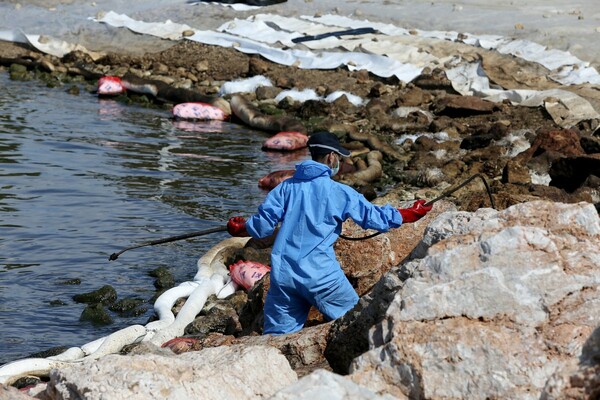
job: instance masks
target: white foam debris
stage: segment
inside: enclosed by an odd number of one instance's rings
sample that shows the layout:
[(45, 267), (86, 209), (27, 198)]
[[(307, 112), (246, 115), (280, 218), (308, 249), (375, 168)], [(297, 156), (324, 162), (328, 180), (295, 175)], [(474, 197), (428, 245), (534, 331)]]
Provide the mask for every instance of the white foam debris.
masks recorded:
[(542, 185), (548, 186), (551, 180), (551, 178), (548, 173), (542, 174), (532, 170), (530, 170), (530, 175), (531, 181), (533, 184)]
[(448, 153), (446, 149), (440, 149), (432, 151), (432, 153), (438, 161), (439, 160), (443, 160), (447, 158), (447, 155)]
[(335, 101), (342, 96), (346, 96), (349, 102), (356, 106), (360, 106), (364, 104), (364, 100), (360, 97), (344, 91), (336, 91), (332, 93), (325, 97), (325, 101), (330, 103)]
[(419, 137), (423, 136), (428, 137), (439, 143), (451, 140), (451, 139), (448, 133), (444, 131), (433, 133), (428, 133), (424, 132), (420, 133), (413, 133), (401, 135), (394, 143), (401, 146), (406, 140), (416, 141)]
[(263, 86), (269, 87), (273, 86), (272, 82), (267, 78), (261, 75), (259, 75), (246, 79), (227, 82), (222, 85), (219, 92), (219, 96), (236, 93), (247, 92), (254, 92), (258, 87)]
[(322, 98), (312, 89), (307, 89), (301, 90), (294, 89), (290, 90), (285, 90), (279, 93), (275, 98), (276, 101), (279, 102), (288, 97), (289, 97), (296, 101), (303, 102), (310, 100), (319, 100)]
[(330, 103), (333, 102), (342, 96), (345, 95), (349, 102), (356, 106), (361, 106), (364, 104), (364, 100), (359, 96), (343, 91), (337, 91), (332, 93), (325, 97), (320, 96), (312, 89), (296, 90), (298, 89), (293, 89), (289, 90), (285, 90), (279, 93), (275, 98), (278, 103), (285, 98), (289, 97), (296, 101), (303, 102), (310, 100), (325, 101)]
[(514, 131), (495, 143), (506, 148), (506, 152), (504, 156), (512, 158), (518, 154), (529, 149), (531, 145), (526, 135), (532, 131), (524, 129), (520, 130)]

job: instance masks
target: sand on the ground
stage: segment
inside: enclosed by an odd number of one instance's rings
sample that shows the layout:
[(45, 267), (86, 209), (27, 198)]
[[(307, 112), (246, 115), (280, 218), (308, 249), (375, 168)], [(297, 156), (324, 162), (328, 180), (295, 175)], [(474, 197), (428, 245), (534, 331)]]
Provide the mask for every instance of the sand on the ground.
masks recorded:
[(172, 45), (169, 41), (146, 37), (98, 23), (88, 19), (104, 12), (113, 11), (146, 22), (163, 22), (167, 20), (192, 26), (197, 29), (215, 29), (222, 24), (235, 18), (244, 18), (259, 13), (271, 13), (287, 16), (323, 14), (336, 14), (379, 22), (392, 23), (397, 26), (412, 29), (452, 31), (479, 35), (490, 34), (526, 39), (559, 50), (567, 51), (599, 69), (600, 63), (600, 46), (595, 45), (600, 41), (600, 3), (596, 0), (582, 0), (567, 2), (563, 0), (497, 0), (492, 2), (485, 0), (358, 0), (341, 2), (337, 0), (292, 0), (282, 3), (249, 11), (238, 11), (217, 3), (196, 5), (190, 4), (184, 0), (130, 0), (126, 2), (115, 0), (92, 1), (88, 0), (10, 0), (0, 3), (0, 31), (20, 29), (27, 34), (48, 35), (71, 42), (76, 42), (92, 50), (130, 49), (141, 52), (162, 50)]

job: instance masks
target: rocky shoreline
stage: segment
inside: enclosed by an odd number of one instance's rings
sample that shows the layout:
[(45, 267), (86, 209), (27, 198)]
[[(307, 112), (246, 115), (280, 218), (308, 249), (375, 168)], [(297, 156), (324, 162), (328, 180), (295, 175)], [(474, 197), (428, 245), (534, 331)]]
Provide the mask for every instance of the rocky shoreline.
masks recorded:
[[(256, 56), (243, 54), (232, 49), (183, 41), (164, 51), (140, 56), (110, 53), (94, 61), (87, 53), (75, 51), (60, 59), (4, 41), (0, 47), (0, 64), (16, 79), (42, 79), (49, 85), (77, 91), (73, 86), (83, 82), (89, 90), (94, 92), (97, 79), (102, 76), (134, 76), (147, 81), (163, 82), (167, 87), (194, 93), (204, 98), (217, 98), (223, 83), (259, 76), (269, 79), (274, 86), (260, 86), (242, 95), (265, 114), (275, 118), (287, 118), (297, 120), (308, 134), (320, 130), (333, 130), (350, 148), (376, 150), (383, 152), (383, 174), (370, 183), (348, 181), (366, 193), (383, 192), (400, 187), (407, 193), (404, 200), (412, 199), (410, 192), (421, 198), (431, 198), (477, 173), (482, 173), (491, 183), (500, 209), (526, 200), (539, 199), (567, 202), (587, 201), (597, 204), (600, 199), (597, 190), (598, 163), (594, 157), (599, 147), (598, 120), (582, 121), (569, 129), (559, 126), (542, 107), (513, 106), (507, 102), (494, 103), (471, 96), (459, 96), (441, 70), (428, 71), (407, 84), (391, 78), (382, 79), (363, 70), (352, 72), (342, 68), (335, 70), (307, 70), (279, 65)], [(190, 101), (178, 92), (159, 99), (151, 95), (130, 92), (120, 100), (170, 109), (178, 102)], [(302, 102), (287, 97), (277, 103), (274, 98), (283, 91), (313, 89), (320, 97), (341, 91), (346, 94), (331, 102), (312, 100)], [(452, 198), (461, 209), (472, 211), (484, 203), (479, 193), (462, 193)], [(363, 98), (367, 104), (359, 107), (348, 100), (350, 94)], [(232, 122), (245, 123), (233, 114)], [(232, 95), (223, 95), (228, 101)], [(529, 151), (518, 151), (529, 147)]]
[[(340, 320), (324, 324), (316, 312), (302, 332), (284, 337), (259, 337), (261, 305), (268, 286), (268, 276), (247, 293), (240, 291), (227, 300), (212, 299), (185, 332), (190, 340), (165, 349), (136, 345), (128, 346), (121, 351), (131, 357), (172, 357), (174, 353), (202, 352), (215, 346), (222, 349), (221, 357), (233, 367), (250, 351), (255, 363), (264, 367), (264, 375), (238, 377), (244, 384), (259, 378), (264, 385), (237, 393), (221, 388), (223, 396), (293, 398), (297, 377), (313, 377), (318, 383), (304, 381), (303, 390), (334, 380), (345, 394), (360, 393), (359, 398), (469, 398), (504, 397), (537, 398), (543, 390), (547, 399), (570, 386), (555, 371), (584, 375), (584, 383), (574, 390), (591, 390), (598, 365), (590, 361), (579, 373), (573, 359), (582, 348), (590, 350), (584, 359), (592, 359), (597, 321), (583, 319), (583, 315), (600, 315), (592, 309), (581, 309), (586, 302), (598, 303), (597, 278), (588, 275), (597, 265), (598, 216), (590, 205), (600, 208), (600, 134), (597, 121), (583, 121), (570, 128), (559, 127), (543, 107), (516, 106), (459, 95), (441, 70), (427, 71), (409, 84), (377, 77), (365, 71), (331, 70), (305, 70), (280, 65), (230, 49), (182, 41), (164, 51), (141, 56), (111, 53), (96, 59), (83, 52), (73, 52), (61, 59), (12, 43), (0, 42), (0, 66), (15, 80), (38, 79), (76, 96), (80, 87), (93, 92), (100, 76), (133, 76), (148, 82), (162, 82), (170, 91), (165, 97), (132, 92), (116, 97), (122, 101), (170, 109), (185, 92), (216, 99), (224, 83), (256, 76), (266, 76), (273, 84), (241, 95), (268, 118), (294, 120), (307, 134), (330, 129), (356, 154), (342, 179), (374, 201), (398, 204), (418, 198), (433, 199), (478, 173), (489, 183), (496, 210), (490, 210), (490, 196), (481, 183), (466, 186), (439, 202), (428, 219), (367, 242), (338, 242), (335, 248), (344, 268), (363, 300), (356, 309)], [(503, 278), (527, 275), (508, 261), (512, 258), (540, 257), (528, 267), (552, 270), (551, 277), (542, 281), (547, 291), (533, 289), (539, 282), (527, 281), (525, 293), (514, 282), (511, 298), (503, 289)], [(78, 385), (68, 369), (51, 372), (48, 384), (29, 393), (39, 398), (76, 398), (72, 389), (61, 389), (61, 385)], [(365, 105), (354, 105), (346, 94), (333, 102), (317, 101), (274, 100), (283, 90), (313, 89), (321, 97), (341, 90), (367, 100)], [(236, 257), (268, 263), (269, 243), (251, 243)], [(355, 173), (369, 167), (368, 154), (379, 153), (380, 171), (358, 180)], [(520, 338), (525, 353), (521, 358), (509, 353), (510, 332)], [(99, 376), (93, 398), (101, 398), (102, 385), (119, 380), (108, 372)], [(473, 387), (443, 386), (443, 377), (454, 373)], [(173, 375), (166, 397), (149, 389), (156, 398), (175, 398), (175, 388), (183, 378)], [(472, 357), (442, 336), (458, 337), (463, 333)], [(506, 381), (493, 379), (490, 364), (505, 366)], [(113, 398), (122, 398), (137, 392), (112, 384)], [(572, 280), (570, 293), (559, 293), (554, 281)], [(268, 375), (284, 371), (286, 379), (266, 385)], [(438, 271), (436, 257), (447, 258), (448, 274)], [(577, 218), (578, 229), (564, 226), (560, 218)], [(544, 331), (543, 344), (530, 342), (536, 329)], [(420, 298), (419, 284), (439, 297)], [(118, 371), (119, 359), (98, 360), (95, 369), (103, 361)], [(482, 356), (492, 342), (498, 359)], [(472, 281), (468, 271), (481, 271), (483, 281)], [(444, 287), (451, 287), (457, 301), (444, 297)], [(506, 258), (487, 264), (496, 252), (504, 252)], [(194, 398), (202, 387), (192, 388), (182, 398)], [(536, 348), (538, 360), (527, 354), (528, 345)], [(463, 258), (453, 258), (452, 249), (464, 251)], [(414, 266), (427, 270), (414, 279)], [(551, 267), (562, 264), (567, 278)], [(463, 375), (451, 370), (450, 365), (464, 367)], [(520, 383), (515, 367), (529, 378)], [(350, 222), (344, 231), (359, 236)], [(423, 303), (423, 310), (411, 310), (415, 302)], [(431, 353), (431, 338), (441, 346)], [(497, 227), (486, 224), (487, 220), (501, 221)], [(483, 246), (477, 262), (474, 248)], [(544, 319), (534, 302), (547, 311)], [(351, 377), (341, 381), (333, 372)], [(234, 113), (232, 122), (245, 123)], [(28, 386), (33, 382), (24, 380), (16, 386)], [(457, 295), (472, 292), (474, 299)], [(578, 247), (564, 237), (583, 243)], [(513, 248), (502, 243), (515, 240)], [(566, 342), (577, 336), (576, 345)], [(262, 347), (279, 349), (275, 354)], [(187, 368), (199, 359), (190, 358)], [(271, 360), (277, 369), (266, 368)], [(485, 286), (491, 293), (479, 292)], [(197, 380), (208, 373), (200, 371)]]
[[(121, 352), (58, 365), (43, 379), (19, 392), (13, 387), (1, 386), (3, 398), (73, 399), (82, 398), (238, 398), (303, 399), (307, 396), (332, 399), (355, 398), (359, 399), (474, 398), (572, 399), (591, 398), (597, 390), (599, 368), (598, 270), (600, 219), (595, 208), (588, 203), (569, 204), (543, 201), (524, 202), (500, 211), (484, 208), (474, 212), (457, 211), (453, 203), (440, 201), (428, 217), (371, 240), (338, 247), (343, 268), (350, 273), (380, 272), (364, 279), (377, 283), (363, 291), (358, 305), (341, 319), (326, 324), (314, 319), (299, 333), (274, 337), (251, 334), (236, 337), (235, 332), (201, 331), (212, 317), (221, 314), (219, 325), (235, 319), (233, 310), (212, 300), (186, 331), (186, 339), (166, 348), (144, 342), (125, 347)], [(259, 310), (269, 280), (265, 278), (246, 293), (240, 291), (225, 301), (231, 306)], [(357, 226), (347, 225), (343, 233), (356, 234)]]

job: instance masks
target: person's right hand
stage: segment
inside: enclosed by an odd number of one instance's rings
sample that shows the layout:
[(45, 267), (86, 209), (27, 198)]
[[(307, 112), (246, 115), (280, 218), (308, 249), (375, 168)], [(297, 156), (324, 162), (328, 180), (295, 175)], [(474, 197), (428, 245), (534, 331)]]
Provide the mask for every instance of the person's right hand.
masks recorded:
[(237, 216), (229, 219), (227, 226), (227, 230), (230, 235), (236, 237), (248, 237), (249, 235), (246, 229), (246, 221), (242, 216)]
[(417, 221), (428, 213), (432, 209), (433, 205), (425, 206), (426, 202), (424, 199), (421, 199), (416, 201), (411, 207), (403, 209), (398, 209), (403, 219), (402, 223), (409, 223)]

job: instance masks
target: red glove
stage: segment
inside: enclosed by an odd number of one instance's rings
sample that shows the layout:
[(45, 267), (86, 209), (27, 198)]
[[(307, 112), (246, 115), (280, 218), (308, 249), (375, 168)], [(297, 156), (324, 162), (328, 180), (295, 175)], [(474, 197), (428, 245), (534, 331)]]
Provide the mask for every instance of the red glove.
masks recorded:
[(246, 230), (246, 220), (240, 216), (230, 218), (227, 224), (227, 230), (230, 235), (236, 237), (246, 237), (250, 236)]
[(402, 216), (403, 223), (411, 223), (417, 221), (428, 213), (432, 209), (433, 205), (425, 206), (423, 205), (427, 202), (423, 199), (421, 199), (416, 201), (411, 207), (404, 209), (398, 209)]

